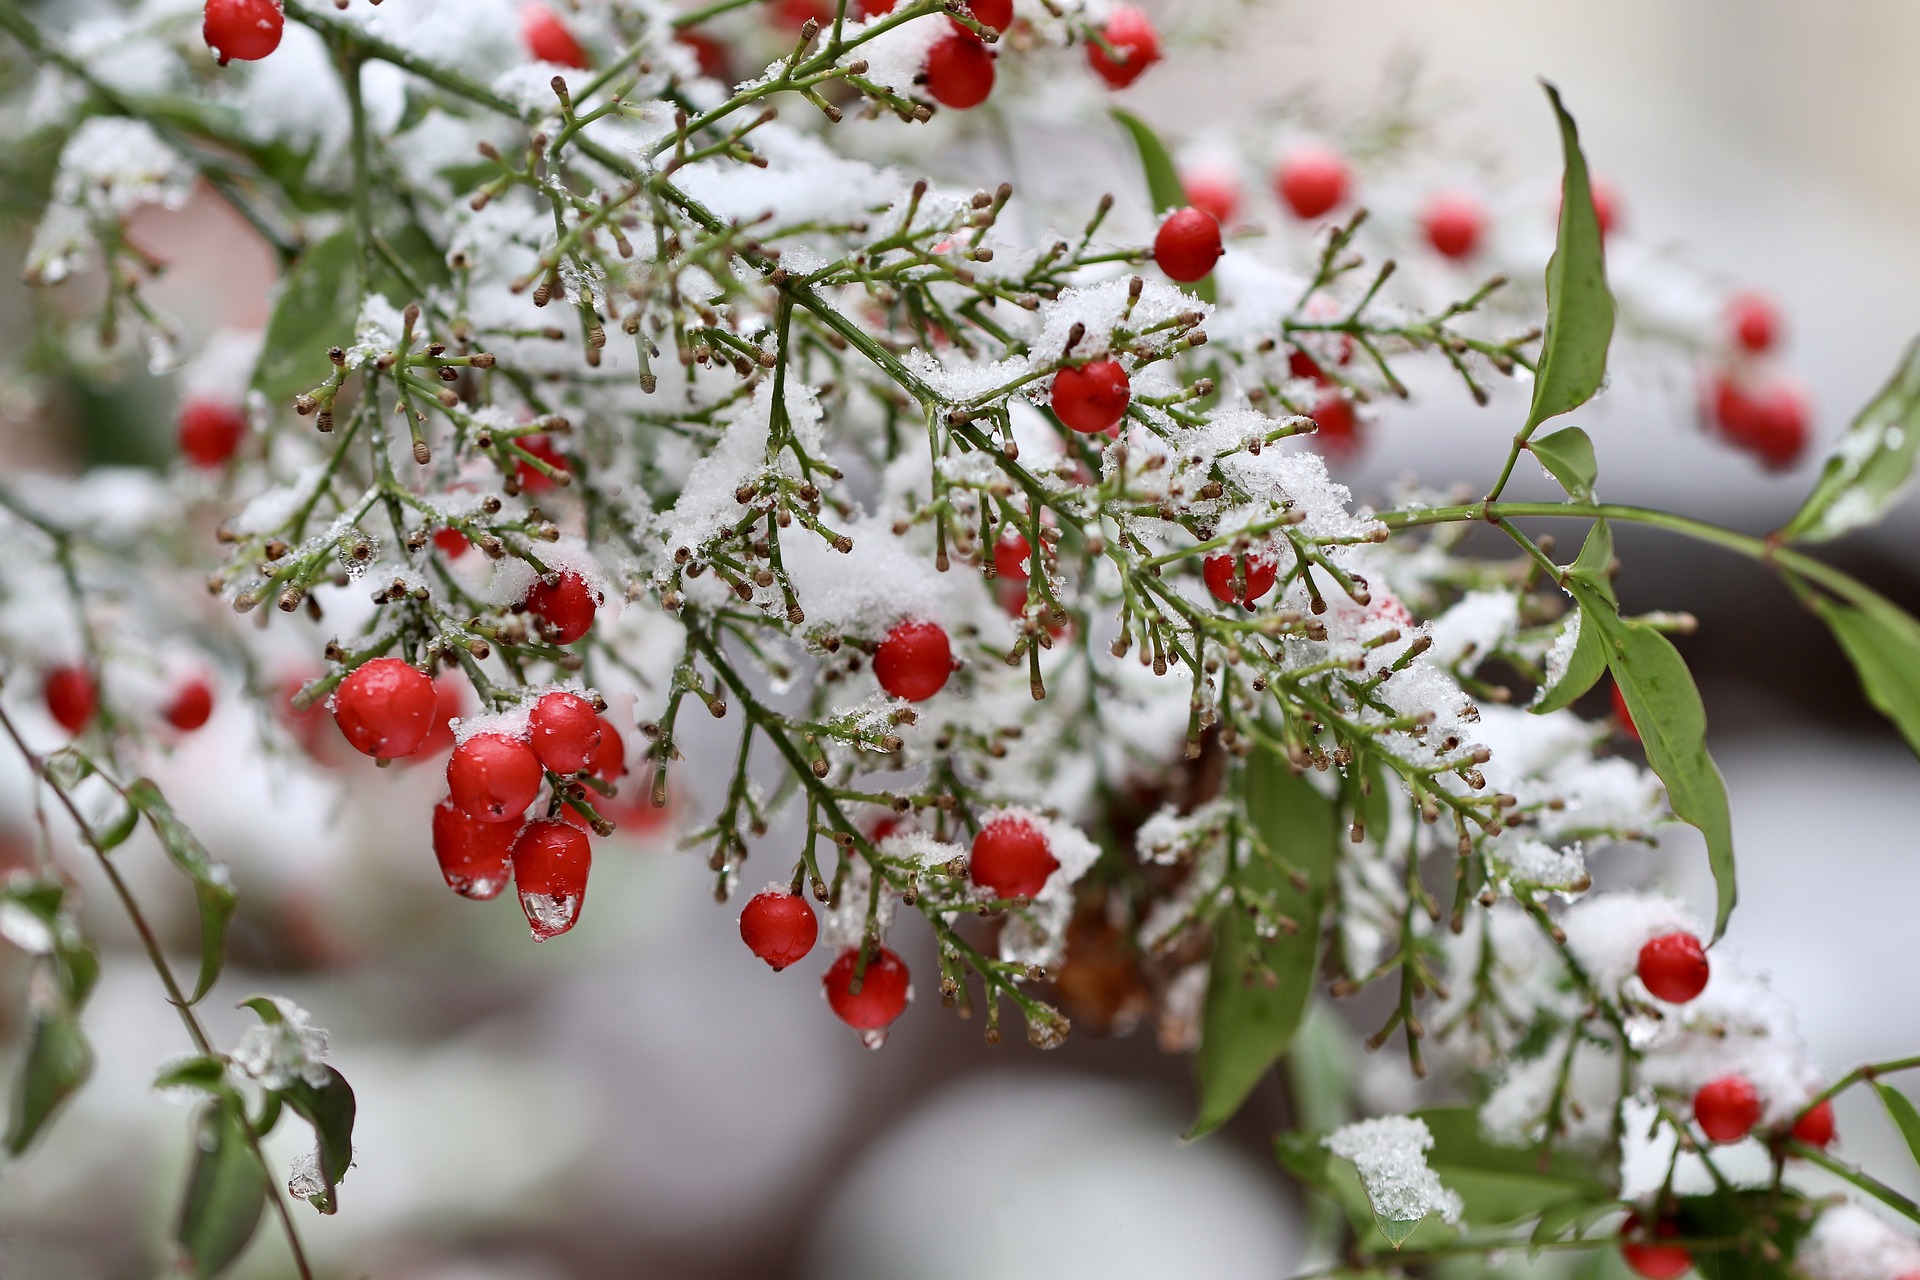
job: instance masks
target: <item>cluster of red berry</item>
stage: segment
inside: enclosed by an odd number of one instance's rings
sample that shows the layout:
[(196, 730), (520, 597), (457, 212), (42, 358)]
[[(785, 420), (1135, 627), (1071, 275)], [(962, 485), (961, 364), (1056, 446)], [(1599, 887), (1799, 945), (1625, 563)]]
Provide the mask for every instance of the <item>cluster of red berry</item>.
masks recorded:
[[(94, 674), (88, 667), (68, 664), (51, 668), (43, 675), (42, 692), (45, 707), (53, 720), (71, 736), (77, 737), (92, 723), (99, 709), (99, 686)], [(201, 729), (212, 716), (213, 692), (211, 683), (203, 676), (192, 675), (182, 681), (161, 710), (162, 718), (176, 731), (186, 733)]]
[(1710, 429), (1736, 447), (1753, 454), (1767, 470), (1782, 471), (1793, 467), (1805, 453), (1811, 438), (1811, 411), (1804, 390), (1771, 368), (1769, 359), (1781, 345), (1784, 326), (1777, 307), (1763, 295), (1747, 293), (1736, 296), (1729, 305), (1727, 317), (1728, 350), (1708, 373), (1703, 391), (1702, 415)]
[[(982, 824), (972, 843), (967, 872), (972, 884), (998, 902), (1019, 903), (1038, 896), (1059, 866), (1045, 832), (1034, 821), (1018, 813), (1002, 813)], [(823, 987), (832, 1011), (849, 1026), (869, 1037), (881, 1032), (901, 1016), (911, 996), (910, 973), (904, 961), (890, 949), (878, 945), (864, 955), (859, 947), (844, 949), (823, 976)], [(742, 939), (752, 953), (778, 972), (809, 955), (818, 937), (818, 920), (811, 906), (796, 892), (775, 888), (750, 898), (739, 919)]]
[[(1710, 977), (1710, 963), (1698, 938), (1683, 931), (1654, 937), (1640, 949), (1636, 973), (1650, 994), (1666, 1003), (1683, 1004), (1704, 992)], [(1711, 1079), (1697, 1089), (1693, 1101), (1694, 1119), (1709, 1143), (1726, 1144), (1741, 1141), (1753, 1133), (1763, 1119), (1764, 1105), (1752, 1083), (1737, 1073)], [(1681, 1235), (1680, 1225), (1669, 1216), (1657, 1219), (1648, 1233), (1638, 1212), (1623, 1223), (1621, 1253), (1629, 1268), (1648, 1280), (1674, 1280), (1692, 1268), (1692, 1256), (1685, 1246), (1669, 1242)], [(1783, 1136), (1816, 1148), (1826, 1148), (1836, 1136), (1835, 1119), (1831, 1101), (1823, 1100), (1802, 1111)]]

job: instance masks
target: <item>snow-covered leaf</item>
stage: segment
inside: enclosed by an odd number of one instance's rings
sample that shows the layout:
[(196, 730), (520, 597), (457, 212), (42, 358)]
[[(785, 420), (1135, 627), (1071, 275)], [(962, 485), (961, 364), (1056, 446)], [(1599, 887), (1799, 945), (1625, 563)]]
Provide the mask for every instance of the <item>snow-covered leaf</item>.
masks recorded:
[(1912, 485), (1916, 453), (1920, 446), (1920, 339), (1908, 346), (1892, 379), (1856, 417), (1801, 508), (1780, 531), (1780, 536), (1794, 541), (1825, 541), (1880, 519)]

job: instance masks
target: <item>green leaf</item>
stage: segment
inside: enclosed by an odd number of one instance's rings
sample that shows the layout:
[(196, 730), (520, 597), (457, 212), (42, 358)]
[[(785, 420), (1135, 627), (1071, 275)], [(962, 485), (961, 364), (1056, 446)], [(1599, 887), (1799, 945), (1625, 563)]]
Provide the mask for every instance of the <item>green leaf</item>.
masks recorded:
[(331, 370), (326, 352), (331, 345), (351, 346), (359, 302), (356, 268), (357, 249), (351, 229), (345, 228), (306, 247), (282, 282), (266, 330), (261, 355), (254, 371), (253, 388), (279, 406), (325, 381)]
[(1561, 676), (1549, 686), (1543, 687), (1529, 709), (1534, 713), (1543, 715), (1565, 708), (1592, 688), (1606, 669), (1606, 653), (1599, 628), (1586, 625), (1584, 611), (1577, 607), (1569, 613), (1564, 625), (1579, 628), (1574, 649)]
[[(1168, 150), (1150, 126), (1126, 110), (1112, 108), (1110, 114), (1130, 136), (1139, 154), (1149, 193), (1156, 214), (1164, 215), (1189, 203), (1176, 167)], [(1187, 287), (1204, 301), (1211, 302), (1217, 300), (1213, 277), (1209, 275)]]
[[(1695, 1269), (1703, 1280), (1802, 1280), (1805, 1274), (1791, 1262), (1817, 1216), (1807, 1198), (1788, 1187), (1774, 1191), (1766, 1189), (1727, 1190), (1708, 1195), (1680, 1197), (1674, 1207), (1674, 1219), (1684, 1237), (1735, 1242), (1718, 1247), (1690, 1246)], [(1766, 1237), (1775, 1248), (1766, 1250), (1753, 1247), (1751, 1239), (1757, 1222), (1771, 1225)]]
[(1397, 1251), (1426, 1219), (1408, 1220), (1406, 1221), (1386, 1218), (1375, 1212), (1375, 1223), (1382, 1234)]
[(1875, 1087), (1888, 1113), (1901, 1133), (1916, 1163), (1920, 1163), (1920, 1110), (1916, 1110), (1915, 1104), (1902, 1093), (1887, 1085), (1876, 1082)]
[(1529, 1241), (1529, 1257), (1537, 1256), (1542, 1246), (1571, 1234), (1578, 1240), (1594, 1222), (1621, 1207), (1619, 1202), (1611, 1199), (1594, 1200), (1582, 1195), (1553, 1203), (1541, 1211)]
[(1598, 392), (1605, 374), (1607, 353), (1614, 326), (1614, 303), (1606, 281), (1603, 240), (1592, 198), (1588, 174), (1575, 123), (1563, 106), (1556, 87), (1544, 84), (1561, 131), (1565, 167), (1556, 248), (1546, 270), (1547, 321), (1535, 377), (1533, 399), (1522, 436), (1529, 436), (1540, 423), (1581, 406)]
[(5, 1139), (6, 1152), (17, 1157), (25, 1151), (60, 1108), (90, 1077), (95, 1058), (80, 1028), (77, 1014), (63, 997), (55, 996), (33, 1013), (27, 1035), (27, 1048), (16, 1083)]
[(1593, 1175), (1591, 1163), (1552, 1152), (1544, 1162), (1539, 1147), (1507, 1147), (1488, 1142), (1482, 1135), (1477, 1111), (1469, 1107), (1438, 1107), (1413, 1113), (1428, 1124), (1435, 1140), (1427, 1162), (1444, 1186), (1462, 1197), (1464, 1219), (1476, 1226), (1503, 1225), (1529, 1219), (1569, 1200), (1587, 1206), (1611, 1202), (1612, 1195), (1605, 1183)]
[(195, 1119), (195, 1150), (174, 1238), (190, 1275), (207, 1278), (219, 1275), (244, 1252), (259, 1222), (269, 1191), (268, 1175), (255, 1150), (238, 1099), (230, 1096), (204, 1106)]
[(327, 1082), (318, 1088), (300, 1078), (279, 1092), (284, 1102), (313, 1127), (316, 1137), (319, 1172), (325, 1184), (325, 1191), (308, 1198), (322, 1214), (331, 1214), (337, 1211), (336, 1187), (345, 1177), (353, 1159), (352, 1136), (356, 1113), (356, 1100), (350, 1085), (337, 1070), (326, 1066)]
[(153, 1084), (154, 1089), (190, 1088), (211, 1094), (221, 1093), (226, 1082), (226, 1065), (221, 1058), (206, 1056), (197, 1056), (179, 1060), (165, 1065), (157, 1074)]
[(1586, 432), (1578, 427), (1569, 427), (1531, 442), (1527, 446), (1540, 462), (1561, 484), (1571, 499), (1590, 503), (1594, 497), (1594, 486), (1597, 479), (1597, 462), (1591, 441)]
[(1614, 558), (1614, 544), (1609, 523), (1603, 519), (1597, 519), (1592, 525), (1579, 553), (1567, 570), (1568, 575), (1582, 583), (1603, 598), (1616, 614), (1618, 602), (1612, 582), (1612, 565)]
[[(1338, 824), (1332, 803), (1291, 770), (1283, 756), (1263, 748), (1252, 753), (1241, 776), (1247, 816), (1274, 859), (1252, 856), (1240, 870), (1238, 883), (1297, 923), (1297, 931), (1268, 940), (1259, 937), (1247, 912), (1230, 905), (1219, 914), (1200, 1046), (1194, 1062), (1201, 1102), (1188, 1139), (1207, 1134), (1231, 1117), (1263, 1076), (1287, 1050), (1299, 1028), (1313, 988), (1319, 958), (1322, 917), (1338, 847)], [(1310, 882), (1303, 892), (1275, 859), (1299, 868)], [(1270, 984), (1263, 979), (1262, 965), (1278, 980)]]
[(1779, 532), (1783, 538), (1801, 541), (1825, 541), (1878, 520), (1904, 495), (1913, 482), (1916, 449), (1920, 449), (1920, 339), (1909, 345), (1892, 379), (1856, 417), (1799, 511)]
[(1585, 612), (1584, 624), (1597, 627), (1605, 644), (1608, 666), (1623, 695), (1652, 769), (1665, 785), (1673, 813), (1703, 833), (1717, 890), (1714, 940), (1723, 933), (1736, 900), (1735, 870), (1729, 807), (1724, 783), (1705, 746), (1705, 709), (1684, 659), (1665, 636), (1647, 625), (1623, 619), (1584, 582), (1574, 582), (1571, 587)]
[(111, 824), (91, 831), (91, 839), (101, 852), (109, 852), (126, 841), (137, 827), (140, 813), (137, 807), (129, 803)]
[(1813, 604), (1849, 658), (1870, 703), (1896, 725), (1911, 748), (1920, 755), (1920, 623), (1884, 600), (1871, 610), (1818, 597)]
[(227, 868), (214, 860), (191, 830), (180, 821), (153, 781), (141, 778), (128, 788), (127, 799), (143, 813), (172, 862), (192, 880), (201, 924), (201, 948), (199, 977), (189, 1003), (199, 1002), (217, 981), (225, 959), (226, 932), (237, 902)]

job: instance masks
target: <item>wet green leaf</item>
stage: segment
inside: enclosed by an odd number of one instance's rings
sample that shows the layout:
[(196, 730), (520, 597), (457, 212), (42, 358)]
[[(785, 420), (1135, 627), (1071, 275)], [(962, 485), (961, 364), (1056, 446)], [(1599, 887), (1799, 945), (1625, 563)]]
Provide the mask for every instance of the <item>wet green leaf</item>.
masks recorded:
[(195, 1120), (193, 1157), (175, 1235), (182, 1262), (192, 1276), (210, 1278), (221, 1274), (245, 1251), (257, 1227), (269, 1193), (268, 1175), (254, 1148), (237, 1098), (230, 1096), (203, 1106)]
[(1916, 1109), (1915, 1104), (1902, 1093), (1888, 1085), (1876, 1082), (1875, 1087), (1888, 1113), (1903, 1137), (1916, 1163), (1920, 1165), (1920, 1110)]
[(1241, 883), (1299, 925), (1297, 932), (1262, 940), (1247, 912), (1231, 905), (1219, 913), (1201, 1042), (1195, 1062), (1200, 1098), (1199, 1113), (1187, 1137), (1199, 1137), (1226, 1122), (1293, 1041), (1313, 990), (1320, 952), (1321, 922), (1338, 846), (1338, 823), (1334, 808), (1304, 777), (1294, 775), (1283, 756), (1263, 748), (1250, 755), (1241, 777), (1248, 818), (1272, 854), (1304, 873), (1308, 881), (1304, 892), (1273, 859), (1253, 858), (1240, 871)]
[(1539, 1147), (1510, 1147), (1493, 1144), (1482, 1136), (1477, 1109), (1467, 1107), (1437, 1107), (1413, 1113), (1426, 1122), (1435, 1139), (1427, 1161), (1444, 1186), (1462, 1197), (1465, 1220), (1477, 1226), (1503, 1225), (1529, 1219), (1567, 1200), (1589, 1205), (1611, 1202), (1612, 1195), (1587, 1162), (1559, 1153), (1544, 1154)]
[(1545, 468), (1558, 480), (1571, 498), (1583, 502), (1592, 502), (1597, 478), (1597, 462), (1591, 441), (1586, 432), (1578, 427), (1569, 427), (1530, 442), (1528, 447)]
[(1913, 484), (1916, 450), (1920, 448), (1920, 339), (1908, 346), (1892, 379), (1855, 418), (1802, 507), (1779, 534), (1795, 541), (1825, 541), (1880, 519)]
[(166, 1064), (157, 1074), (153, 1083), (154, 1089), (190, 1088), (213, 1094), (222, 1092), (226, 1079), (226, 1065), (219, 1057), (195, 1056)]
[(351, 346), (359, 302), (356, 268), (357, 250), (351, 229), (345, 228), (307, 246), (281, 283), (268, 323), (252, 386), (276, 406), (287, 406), (295, 396), (317, 387), (332, 371), (326, 352), (331, 345)]
[(1604, 642), (1608, 666), (1622, 693), (1650, 765), (1666, 787), (1670, 807), (1676, 816), (1698, 829), (1705, 838), (1717, 892), (1714, 939), (1722, 934), (1737, 898), (1730, 814), (1724, 783), (1705, 746), (1705, 709), (1683, 657), (1663, 634), (1649, 626), (1620, 618), (1611, 606), (1583, 582), (1572, 587), (1585, 613), (1584, 625), (1597, 627)]
[(127, 799), (144, 814), (170, 859), (192, 881), (199, 913), (201, 938), (199, 977), (189, 1003), (199, 1002), (216, 982), (224, 964), (227, 929), (237, 903), (227, 868), (214, 860), (194, 834), (179, 819), (153, 781), (142, 778), (128, 788)]
[(27, 1049), (17, 1075), (5, 1140), (6, 1152), (15, 1157), (24, 1152), (61, 1107), (89, 1078), (94, 1064), (94, 1055), (80, 1027), (77, 1014), (62, 996), (53, 996), (31, 1014), (26, 1034)]
[(303, 1079), (278, 1092), (285, 1103), (312, 1126), (316, 1137), (319, 1172), (325, 1184), (325, 1191), (308, 1198), (321, 1213), (331, 1214), (337, 1210), (337, 1186), (344, 1179), (353, 1159), (352, 1137), (356, 1114), (356, 1101), (353, 1091), (343, 1076), (335, 1069), (326, 1066), (327, 1081), (318, 1088)]
[(1534, 396), (1522, 435), (1530, 435), (1540, 423), (1581, 406), (1596, 394), (1602, 384), (1614, 321), (1614, 304), (1606, 279), (1603, 239), (1593, 202), (1587, 168), (1574, 122), (1563, 106), (1556, 87), (1544, 85), (1557, 118), (1564, 155), (1563, 193), (1555, 251), (1545, 272), (1548, 313), (1534, 384)]

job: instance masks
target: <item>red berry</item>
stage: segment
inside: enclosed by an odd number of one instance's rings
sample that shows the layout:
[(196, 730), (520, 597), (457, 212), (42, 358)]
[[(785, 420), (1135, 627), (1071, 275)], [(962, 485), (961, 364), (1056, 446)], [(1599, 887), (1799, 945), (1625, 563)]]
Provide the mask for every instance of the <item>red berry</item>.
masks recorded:
[(999, 32), (1004, 32), (1012, 25), (1014, 18), (1013, 0), (968, 0), (972, 16), (978, 22)]
[(1590, 179), (1590, 191), (1600, 231), (1603, 237), (1607, 236), (1621, 220), (1621, 203), (1617, 194), (1610, 185)]
[[(1630, 1213), (1622, 1226), (1620, 1252), (1626, 1265), (1645, 1280), (1676, 1280), (1690, 1269), (1692, 1264), (1690, 1253), (1682, 1246), (1626, 1242), (1642, 1229), (1642, 1221), (1637, 1213)], [(1663, 1218), (1655, 1224), (1651, 1235), (1656, 1239), (1677, 1237), (1680, 1233), (1677, 1222)]]
[(458, 559), (470, 549), (471, 543), (459, 530), (450, 527), (437, 530), (431, 537), (436, 548), (450, 560)]
[(1315, 219), (1334, 209), (1346, 198), (1349, 176), (1345, 160), (1336, 153), (1318, 146), (1307, 146), (1296, 150), (1282, 161), (1275, 172), (1275, 186), (1279, 195), (1297, 217), (1304, 220)]
[(910, 975), (907, 967), (894, 952), (882, 946), (868, 961), (858, 990), (852, 990), (860, 956), (858, 949), (845, 950), (835, 961), (823, 978), (824, 989), (833, 1012), (847, 1025), (861, 1031), (878, 1031), (887, 1027), (902, 1014), (911, 996)]
[(1744, 350), (1757, 354), (1771, 350), (1778, 343), (1782, 322), (1778, 309), (1770, 299), (1763, 295), (1749, 292), (1736, 295), (1728, 305), (1728, 322), (1734, 341)]
[(726, 82), (731, 82), (729, 52), (727, 46), (721, 41), (701, 31), (683, 30), (676, 33), (675, 38), (679, 43), (693, 51), (701, 75)]
[(517, 822), (537, 796), (544, 776), (537, 757), (525, 742), (496, 733), (480, 733), (459, 744), (450, 757), (447, 772), (450, 794), (455, 804), (478, 821), (489, 823)]
[(1016, 816), (1004, 815), (990, 820), (974, 837), (969, 865), (969, 874), (972, 882), (991, 890), (1000, 899), (1036, 897), (1059, 865), (1051, 850), (1045, 834), (1030, 821)]
[(1132, 83), (1161, 57), (1159, 37), (1148, 16), (1136, 7), (1122, 6), (1113, 10), (1100, 33), (1100, 41), (1089, 39), (1087, 43), (1087, 57), (1090, 67), (1112, 88), (1121, 90)]
[[(536, 434), (523, 437), (516, 442), (521, 449), (560, 473), (571, 473), (570, 465), (547, 434)], [(523, 493), (540, 493), (554, 488), (557, 482), (525, 459), (517, 459), (515, 467), (515, 476), (518, 487)]]
[(863, 19), (872, 19), (892, 12), (898, 0), (859, 0), (857, 5), (859, 16)]
[(1180, 174), (1188, 202), (1194, 207), (1210, 214), (1222, 226), (1232, 223), (1238, 211), (1240, 196), (1237, 180), (1229, 173), (1207, 170)]
[(1197, 281), (1209, 274), (1224, 251), (1219, 223), (1212, 214), (1194, 206), (1176, 210), (1161, 225), (1155, 237), (1153, 257), (1164, 273), (1175, 281), (1186, 283)]
[(562, 822), (542, 820), (529, 823), (512, 846), (512, 865), (518, 895), (535, 941), (542, 942), (570, 930), (578, 920), (584, 898), (591, 862), (590, 844), (586, 834)]
[(1072, 430), (1085, 434), (1096, 434), (1114, 427), (1124, 416), (1130, 401), (1130, 378), (1124, 367), (1113, 359), (1100, 359), (1081, 366), (1059, 369), (1052, 384), (1052, 408), (1057, 417)]
[(466, 702), (464, 682), (459, 676), (449, 673), (435, 679), (435, 707), (432, 727), (414, 756), (419, 757), (434, 755), (453, 746), (455, 739), (452, 721), (465, 713)]
[(1710, 977), (1710, 964), (1699, 939), (1688, 932), (1675, 932), (1652, 938), (1639, 951), (1637, 973), (1651, 994), (1662, 1001), (1678, 1004), (1691, 1001), (1703, 991)]
[(436, 694), (432, 678), (397, 658), (379, 658), (362, 665), (343, 680), (334, 696), (334, 719), (350, 745), (362, 753), (382, 760), (412, 755), (420, 748), (435, 724)]
[(1810, 411), (1804, 396), (1798, 389), (1784, 382), (1775, 382), (1762, 388), (1754, 403), (1754, 412), (1744, 444), (1759, 457), (1766, 470), (1779, 471), (1790, 469), (1804, 454), (1810, 438)]
[(960, 28), (936, 42), (928, 51), (924, 73), (927, 92), (937, 102), (952, 109), (967, 109), (980, 105), (990, 95), (995, 79), (994, 53), (970, 30)]
[(1030, 577), (1031, 569), (1030, 562), (1031, 548), (1027, 538), (1019, 532), (1009, 528), (1000, 537), (994, 547), (994, 560), (996, 576), (1001, 579), (1016, 582), (1024, 582)]
[(1436, 251), (1446, 258), (1460, 260), (1472, 256), (1478, 247), (1485, 226), (1486, 216), (1480, 204), (1470, 197), (1460, 194), (1440, 194), (1430, 202), (1422, 217), (1422, 225), (1429, 242)]
[(248, 430), (247, 420), (239, 407), (215, 401), (191, 399), (182, 407), (177, 426), (178, 443), (182, 454), (193, 464), (204, 469), (213, 469), (225, 465), (234, 455)]
[(769, 890), (754, 896), (746, 905), (740, 918), (741, 935), (748, 948), (777, 972), (804, 958), (811, 950), (817, 938), (818, 926), (816, 915), (807, 902), (797, 894)]
[(1217, 555), (1208, 557), (1203, 562), (1203, 577), (1211, 593), (1223, 603), (1241, 604), (1252, 610), (1255, 602), (1273, 588), (1277, 579), (1277, 565), (1269, 559), (1244, 555)]
[(210, 718), (213, 707), (213, 692), (207, 680), (196, 676), (180, 686), (163, 712), (164, 717), (171, 726), (181, 732), (192, 732), (204, 726)]
[(53, 719), (70, 735), (78, 736), (94, 718), (98, 702), (98, 686), (91, 672), (80, 666), (62, 666), (50, 670), (44, 678), (43, 693), (46, 706)]
[(529, 715), (531, 747), (543, 767), (556, 773), (571, 774), (585, 767), (593, 760), (602, 740), (601, 719), (591, 704), (581, 697), (569, 692), (557, 691), (542, 696)]
[(599, 598), (582, 576), (563, 569), (552, 584), (540, 579), (529, 589), (525, 603), (527, 610), (542, 617), (546, 621), (548, 638), (555, 644), (570, 644), (581, 638), (593, 624)]
[(1311, 414), (1319, 428), (1312, 438), (1317, 449), (1337, 460), (1350, 460), (1359, 452), (1361, 443), (1358, 428), (1359, 424), (1352, 402), (1336, 389), (1330, 389), (1314, 403)]
[(873, 658), (874, 675), (885, 692), (912, 702), (924, 701), (940, 691), (951, 673), (952, 657), (949, 636), (937, 623), (910, 620), (896, 625), (878, 645)]
[(1759, 1122), (1763, 1113), (1762, 1103), (1752, 1084), (1742, 1076), (1734, 1074), (1716, 1078), (1706, 1083), (1697, 1091), (1693, 1102), (1694, 1116), (1702, 1131), (1711, 1142), (1721, 1144), (1736, 1142), (1747, 1136)]
[(1836, 1133), (1834, 1110), (1830, 1100), (1823, 1100), (1797, 1118), (1790, 1131), (1790, 1136), (1795, 1140), (1810, 1146), (1825, 1149), (1833, 1140)]
[(595, 778), (611, 784), (627, 773), (624, 742), (614, 725), (603, 717), (597, 720), (599, 734), (588, 765), (590, 771)]
[(275, 51), (280, 43), (284, 25), (284, 14), (280, 0), (206, 0), (203, 19), (203, 37), (222, 67), (234, 59), (249, 61), (263, 59)]
[(450, 798), (441, 800), (433, 812), (431, 826), (433, 850), (447, 885), (459, 895), (477, 900), (491, 900), (501, 892), (511, 875), (511, 855), (519, 830), (518, 825), (478, 821), (463, 810)]
[(1640, 735), (1628, 708), (1621, 688), (1616, 682), (1611, 689), (1612, 712), (1621, 729), (1636, 742), (1640, 741)]
[(556, 14), (545, 5), (531, 0), (520, 7), (522, 41), (530, 56), (536, 60), (585, 70), (589, 65), (585, 52), (572, 33)]

